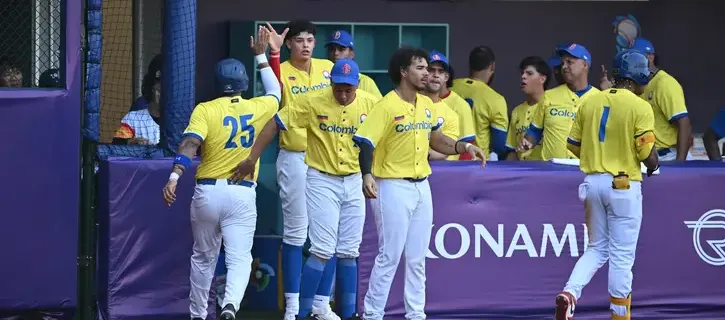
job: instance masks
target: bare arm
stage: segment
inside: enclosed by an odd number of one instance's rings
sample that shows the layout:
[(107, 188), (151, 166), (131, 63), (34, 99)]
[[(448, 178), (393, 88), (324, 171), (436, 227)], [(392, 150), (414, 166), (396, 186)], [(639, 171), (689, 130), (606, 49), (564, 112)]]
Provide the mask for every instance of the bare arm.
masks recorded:
[(516, 151), (510, 151), (507, 155), (505, 160), (508, 161), (518, 161), (518, 155)]
[[(196, 154), (198, 149), (201, 145), (201, 141), (197, 138), (190, 136), (186, 136), (182, 141), (179, 146), (177, 152), (177, 158), (180, 156), (184, 156), (189, 159), (193, 159)], [(172, 171), (180, 176), (183, 174), (186, 169), (187, 169), (185, 165), (178, 163), (175, 159), (175, 163), (173, 167)]]
[(677, 143), (677, 155), (676, 160), (681, 161), (686, 160), (687, 155), (690, 148), (690, 140), (692, 131), (691, 124), (689, 117), (684, 117), (676, 120), (675, 123), (678, 128)]
[(703, 143), (707, 153), (709, 160), (722, 161), (722, 157), (719, 145), (718, 143), (719, 139), (715, 132), (712, 128), (708, 128), (703, 137)]
[(250, 153), (248, 159), (255, 161), (259, 159), (261, 155), (264, 150), (274, 137), (277, 133), (279, 131), (279, 127), (275, 119), (276, 118), (271, 118), (265, 125), (259, 135), (258, 135)]
[(650, 170), (653, 171), (659, 166), (658, 160), (658, 156), (656, 150), (657, 149), (653, 146), (648, 157), (643, 160), (642, 159), (642, 163)]
[[(430, 146), (434, 151), (441, 153), (445, 155), (454, 155), (459, 154), (465, 152), (465, 149), (461, 152), (457, 152), (457, 145), (456, 141), (438, 131), (431, 131)], [(465, 145), (465, 143), (462, 144)]]
[(447, 155), (443, 154), (431, 149), (429, 149), (428, 156), (428, 160), (435, 161), (445, 160), (447, 159)]

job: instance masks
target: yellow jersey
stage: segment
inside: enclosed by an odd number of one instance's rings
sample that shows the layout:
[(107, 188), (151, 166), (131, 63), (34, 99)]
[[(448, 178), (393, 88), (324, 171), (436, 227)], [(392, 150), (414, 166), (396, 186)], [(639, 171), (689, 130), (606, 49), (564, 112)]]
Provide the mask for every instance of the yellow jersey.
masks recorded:
[(436, 106), (431, 99), (421, 94), (417, 94), (416, 106), (401, 99), (394, 89), (377, 103), (353, 138), (358, 143), (366, 143), (371, 145), (374, 149), (372, 173), (375, 177), (396, 179), (409, 178), (417, 179), (428, 177), (431, 173), (431, 169), (427, 158), (431, 131), (438, 130)]
[(448, 107), (455, 111), (458, 116), (460, 130), (459, 135), (459, 141), (469, 142), (470, 143), (475, 142), (475, 128), (471, 108), (469, 104), (466, 101), (453, 91), (449, 91), (448, 95), (441, 97)]
[(458, 142), (459, 134), (459, 120), (457, 114), (441, 100), (437, 101), (439, 102), (434, 102), (437, 112), (438, 110), (437, 125), (440, 127), (441, 133)]
[(475, 144), (482, 149), (484, 154), (489, 155), (492, 151), (502, 155), (506, 151), (505, 147), (508, 125), (508, 110), (505, 98), (484, 82), (470, 78), (463, 78), (454, 80), (451, 90), (455, 92), (467, 102), (468, 102), (471, 108), (476, 130)]
[(362, 90), (368, 93), (375, 98), (379, 100), (382, 99), (382, 95), (373, 79), (368, 76), (364, 74), (360, 73), (359, 76), (360, 77), (359, 82), (358, 89)]
[[(280, 65), (280, 80), (282, 84), (282, 108), (294, 103), (299, 97), (304, 96), (310, 93), (330, 87), (330, 71), (333, 65), (329, 60), (312, 58), (309, 75), (306, 71), (295, 68), (288, 60)], [(286, 131), (281, 131), (279, 140), (281, 148), (291, 151), (301, 152), (306, 150), (306, 130), (302, 128), (294, 128)]]
[(359, 161), (359, 147), (352, 140), (354, 134), (359, 128), (378, 99), (364, 91), (358, 90), (354, 101), (346, 106), (341, 106), (334, 97), (330, 88), (299, 98), (294, 104), (282, 109), (275, 115), (275, 119), (281, 130), (289, 130), (293, 128), (302, 128), (306, 130), (307, 144), (307, 151), (305, 155), (305, 163), (310, 167), (329, 174), (342, 176), (360, 172)]
[(599, 92), (597, 88), (590, 86), (585, 89), (578, 92), (571, 91), (565, 83), (554, 88), (547, 90), (544, 97), (537, 105), (529, 128), (526, 134), (534, 138), (537, 143), (542, 145), (541, 156), (542, 160), (548, 160), (554, 158), (577, 158), (574, 154), (568, 150), (566, 141), (579, 106), (589, 97)]
[[(518, 144), (524, 137), (530, 125), (533, 114), (535, 112), (537, 104), (530, 105), (526, 102), (523, 102), (513, 109), (510, 119), (510, 123), (507, 135), (507, 141), (506, 145), (508, 152), (516, 152), (515, 149)], [(541, 154), (542, 144), (537, 144), (531, 149), (525, 152), (517, 154), (519, 160), (543, 160)]]
[[(201, 155), (201, 163), (197, 169), (196, 174), (196, 179), (223, 179), (231, 177), (231, 171), (243, 160), (249, 156), (256, 135), (274, 115), (279, 107), (279, 102), (275, 96), (267, 95), (246, 100), (240, 97), (223, 97), (197, 105), (193, 111), (188, 125), (183, 134), (202, 140)], [(259, 163), (256, 164), (254, 179), (249, 178), (245, 180), (255, 181), (258, 175)]]
[(650, 81), (641, 97), (649, 102), (653, 110), (655, 119), (655, 127), (656, 147), (659, 149), (676, 147), (677, 143), (678, 127), (673, 123), (678, 119), (689, 116), (686, 106), (683, 89), (677, 80), (663, 70), (659, 70)]
[(648, 157), (655, 143), (654, 124), (654, 117), (651, 106), (627, 89), (611, 89), (591, 97), (580, 107), (567, 140), (569, 148), (576, 153), (580, 153), (580, 166), (582, 171), (587, 174), (608, 173), (614, 175), (623, 172), (629, 175), (630, 180), (642, 181), (641, 167), (640, 162)]

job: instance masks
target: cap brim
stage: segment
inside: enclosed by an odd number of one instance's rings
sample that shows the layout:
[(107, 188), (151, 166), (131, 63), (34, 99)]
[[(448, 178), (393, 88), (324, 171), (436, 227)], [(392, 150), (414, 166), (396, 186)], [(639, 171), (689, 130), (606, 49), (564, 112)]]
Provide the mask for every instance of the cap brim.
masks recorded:
[(331, 76), (330, 81), (334, 84), (346, 84), (350, 85), (355, 86), (359, 85), (359, 78), (357, 78), (346, 76)]
[(325, 44), (325, 47), (329, 47), (328, 46), (333, 44), (335, 45), (338, 45), (345, 48), (353, 48), (353, 46), (349, 46), (349, 45), (344, 43), (344, 42), (337, 40), (333, 40), (328, 42)]
[(577, 59), (581, 59), (586, 61), (587, 62), (591, 62), (590, 59), (585, 59), (585, 56), (587, 55), (578, 55), (572, 52), (571, 50), (567, 49), (561, 49), (557, 51), (557, 52), (560, 58), (563, 54), (567, 54)]
[(435, 63), (439, 63), (443, 64), (446, 70), (450, 70), (450, 65), (446, 62), (442, 60), (432, 60), (431, 59), (430, 64)]

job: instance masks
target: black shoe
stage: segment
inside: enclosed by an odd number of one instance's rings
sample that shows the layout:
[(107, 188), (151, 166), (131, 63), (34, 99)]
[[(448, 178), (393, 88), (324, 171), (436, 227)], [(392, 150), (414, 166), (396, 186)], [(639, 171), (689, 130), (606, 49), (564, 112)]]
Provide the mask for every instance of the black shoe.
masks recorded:
[(354, 315), (348, 318), (344, 319), (345, 320), (362, 320), (362, 318), (359, 314), (355, 313)]
[(197, 317), (193, 318), (191, 319), (193, 320), (204, 320), (204, 319)]
[(236, 312), (236, 311), (232, 304), (227, 304), (222, 310), (220, 317), (221, 320), (235, 320)]

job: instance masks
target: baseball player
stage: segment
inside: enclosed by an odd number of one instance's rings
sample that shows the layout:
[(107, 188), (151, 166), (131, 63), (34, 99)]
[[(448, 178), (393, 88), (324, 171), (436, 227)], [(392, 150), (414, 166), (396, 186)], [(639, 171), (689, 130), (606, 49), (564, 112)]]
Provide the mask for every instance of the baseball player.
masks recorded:
[[(435, 51), (430, 54), (429, 59), (428, 71), (429, 75), (424, 88), (420, 93), (429, 97), (436, 107), (438, 114), (437, 123), (440, 128), (441, 133), (454, 140), (459, 142), (460, 132), (460, 125), (459, 118), (456, 112), (451, 109), (440, 97), (441, 87), (445, 86), (445, 82), (446, 64), (441, 63), (441, 55)], [(450, 157), (458, 159), (456, 155), (451, 156), (443, 154), (429, 148), (429, 152), (428, 160), (445, 160)], [(473, 130), (468, 133), (474, 135)]]
[(721, 149), (719, 145), (719, 140), (725, 137), (725, 107), (723, 107), (712, 121), (709, 128), (708, 128), (703, 137), (703, 143), (707, 153), (709, 160), (722, 161), (722, 153)]
[[(457, 140), (475, 144), (475, 129), (471, 109), (467, 102), (458, 95), (449, 89), (453, 84), (453, 70), (447, 57), (441, 53), (434, 50), (430, 52), (429, 77), (436, 75), (441, 83), (438, 93), (440, 98), (449, 108), (455, 112), (458, 120), (458, 129)], [(446, 160), (471, 160), (468, 153), (463, 153), (465, 154), (448, 156)], [(445, 135), (446, 126), (442, 126), (441, 130)], [(428, 96), (435, 102), (435, 97)]]
[(452, 90), (457, 93), (468, 102), (472, 110), (476, 131), (475, 143), (491, 158), (495, 160), (499, 158), (497, 155), (505, 156), (506, 150), (505, 148), (508, 124), (508, 112), (505, 98), (490, 87), (494, 77), (495, 57), (492, 49), (486, 46), (478, 46), (473, 49), (469, 56), (469, 65), (470, 73), (469, 77), (454, 80)]
[(293, 127), (306, 129), (308, 150), (304, 161), (308, 166), (306, 195), (310, 224), (309, 233), (311, 244), (311, 256), (303, 266), (299, 316), (314, 319), (332, 319), (336, 317), (329, 308), (320, 309), (312, 304), (314, 295), (318, 292), (323, 270), (333, 256), (337, 255), (339, 266), (337, 272), (339, 290), (342, 294), (341, 314), (343, 319), (356, 319), (355, 301), (357, 282), (357, 268), (356, 259), (359, 253), (365, 214), (365, 200), (361, 189), (362, 179), (358, 160), (359, 148), (352, 140), (352, 135), (359, 128), (378, 99), (370, 94), (356, 88), (360, 82), (358, 65), (351, 59), (339, 59), (332, 68), (331, 77), (332, 88), (300, 98), (292, 105), (280, 110), (273, 121), (261, 133), (249, 156), (239, 166), (237, 176), (243, 176), (254, 173), (254, 168), (262, 152), (278, 130), (288, 130)]
[(536, 145), (530, 150), (522, 152), (517, 152), (515, 147), (525, 134), (530, 125), (533, 111), (534, 113), (537, 105), (544, 97), (545, 92), (551, 77), (551, 72), (547, 64), (542, 58), (535, 56), (523, 58), (519, 66), (521, 74), (521, 90), (526, 95), (526, 100), (517, 106), (511, 113), (510, 125), (508, 129), (506, 147), (508, 151), (506, 159), (510, 161), (521, 160), (543, 160), (541, 157), (541, 145)]
[(555, 320), (572, 320), (576, 302), (581, 296), (582, 290), (602, 265), (609, 260), (609, 286), (611, 319), (616, 320), (630, 320), (632, 271), (642, 216), (641, 161), (646, 165), (648, 176), (658, 168), (658, 161), (655, 149), (654, 116), (650, 104), (636, 96), (642, 93), (649, 80), (650, 73), (647, 67), (647, 57), (635, 51), (623, 51), (613, 59), (613, 73), (615, 77), (615, 88), (590, 97), (580, 108), (567, 140), (568, 148), (581, 159), (581, 169), (587, 176), (579, 187), (579, 198), (585, 202), (586, 218), (590, 244), (575, 266), (563, 292), (556, 296)]
[[(333, 62), (333, 63), (340, 59), (354, 59), (355, 55), (353, 37), (346, 30), (337, 30), (331, 34), (326, 45), (329, 60)], [(365, 91), (378, 99), (383, 98), (375, 82), (368, 76), (361, 73), (360, 76), (360, 82), (358, 89)]]
[(176, 200), (175, 191), (178, 180), (186, 169), (190, 167), (198, 148), (202, 147), (202, 160), (196, 172), (196, 185), (191, 207), (191, 219), (194, 241), (191, 265), (190, 313), (192, 319), (206, 319), (208, 295), (223, 237), (226, 257), (227, 277), (221, 319), (227, 320), (234, 319), (243, 297), (249, 280), (252, 262), (251, 250), (256, 223), (256, 181), (254, 175), (237, 180), (230, 179), (232, 171), (239, 162), (248, 155), (255, 140), (255, 134), (277, 111), (281, 97), (280, 86), (264, 55), (270, 35), (261, 28), (256, 41), (251, 40), (255, 57), (266, 92), (266, 96), (245, 100), (240, 94), (247, 89), (249, 80), (244, 65), (235, 59), (224, 59), (217, 63), (216, 84), (221, 96), (213, 100), (201, 103), (194, 109), (173, 163), (173, 168), (163, 192), (164, 199), (169, 206)]
[[(276, 167), (283, 217), (282, 274), (286, 305), (285, 320), (293, 319), (299, 313), (300, 283), (303, 255), (303, 247), (307, 239), (308, 220), (305, 194), (308, 168), (304, 161), (307, 147), (306, 129), (302, 128), (291, 128), (280, 132), (279, 140), (280, 146)], [(305, 20), (290, 21), (286, 27), (287, 33), (281, 36), (273, 32), (272, 37), (276, 40), (282, 37), (286, 46), (290, 52), (290, 59), (280, 65), (280, 79), (283, 89), (282, 108), (292, 105), (299, 98), (330, 87), (330, 73), (333, 63), (328, 60), (312, 58), (311, 55), (315, 45), (316, 25)], [(335, 263), (330, 263), (324, 273), (322, 282), (330, 285), (323, 285), (315, 298), (315, 306), (329, 309), (332, 284), (335, 277)], [(268, 25), (270, 32), (274, 30)]]
[[(650, 82), (641, 96), (651, 104), (655, 115), (655, 131), (657, 152), (660, 161), (678, 161), (691, 160), (692, 156), (689, 151), (691, 144), (691, 124), (685, 102), (683, 90), (678, 81), (659, 67), (659, 57), (650, 41), (642, 37), (635, 39), (631, 49), (644, 53), (648, 59), (651, 76)], [(600, 86), (604, 89), (611, 87), (605, 68), (603, 69)]]
[(524, 137), (517, 145), (517, 152), (523, 153), (531, 149), (538, 144), (542, 145), (541, 149), (542, 159), (547, 160), (554, 158), (577, 158), (567, 148), (566, 140), (579, 107), (586, 99), (600, 91), (588, 84), (588, 75), (591, 64), (591, 55), (585, 47), (578, 44), (572, 44), (567, 47), (558, 50), (562, 64), (562, 76), (567, 83), (546, 91), (545, 98), (537, 106), (533, 114), (531, 124)]
[(432, 173), (427, 159), (429, 147), (443, 154), (451, 155), (469, 152), (483, 160), (484, 165), (486, 156), (482, 150), (470, 143), (458, 142), (440, 133), (437, 122), (438, 110), (431, 100), (417, 92), (424, 90), (428, 75), (428, 53), (420, 49), (401, 47), (391, 57), (388, 72), (396, 88), (385, 96), (370, 112), (353, 138), (360, 147), (360, 165), (363, 176), (363, 191), (370, 200), (375, 217), (380, 246), (369, 281), (369, 287), (364, 300), (364, 319), (369, 320), (382, 320), (389, 292), (401, 256), (405, 251), (405, 302), (407, 319), (425, 319), (425, 260), (430, 238), (433, 212), (430, 187), (426, 178)]

